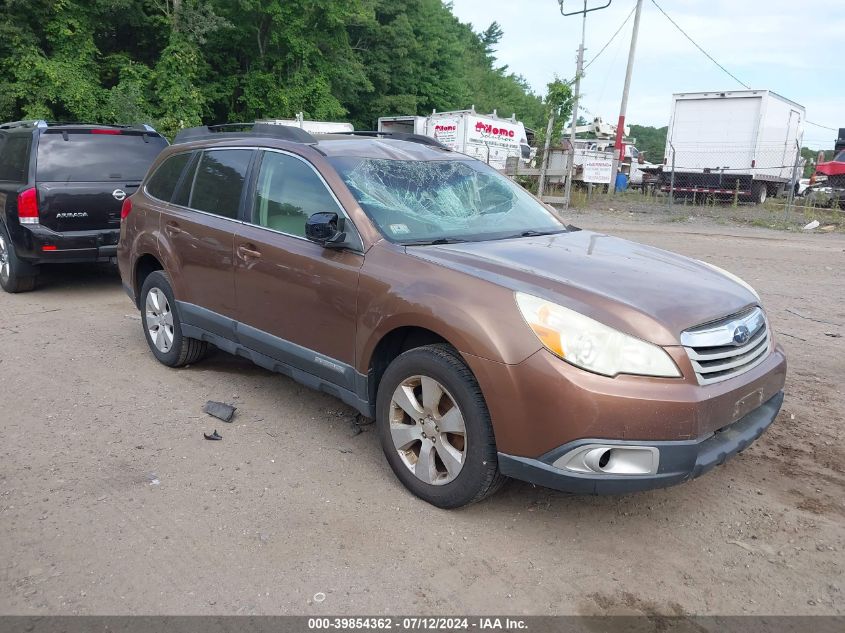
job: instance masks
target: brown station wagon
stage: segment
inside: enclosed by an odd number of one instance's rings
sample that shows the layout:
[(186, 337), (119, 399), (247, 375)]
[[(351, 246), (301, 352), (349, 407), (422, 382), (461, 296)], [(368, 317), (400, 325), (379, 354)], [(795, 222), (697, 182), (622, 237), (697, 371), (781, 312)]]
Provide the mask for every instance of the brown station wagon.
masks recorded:
[(398, 479), (417, 496), (440, 507), (456, 507), (483, 499), (509, 477), (575, 493), (621, 493), (671, 485), (694, 478), (749, 446), (774, 420), (782, 403), (786, 364), (755, 290), (737, 277), (704, 262), (610, 236), (565, 226), (547, 207), (486, 164), (451, 151), (426, 136), (369, 133), (312, 136), (296, 128), (257, 124), (242, 132), (226, 127), (186, 129), (157, 159), (139, 190), (124, 203), (118, 258), (125, 289), (141, 311), (144, 334), (156, 359), (172, 367), (199, 361), (210, 344), (330, 394), (375, 420), (384, 452)]

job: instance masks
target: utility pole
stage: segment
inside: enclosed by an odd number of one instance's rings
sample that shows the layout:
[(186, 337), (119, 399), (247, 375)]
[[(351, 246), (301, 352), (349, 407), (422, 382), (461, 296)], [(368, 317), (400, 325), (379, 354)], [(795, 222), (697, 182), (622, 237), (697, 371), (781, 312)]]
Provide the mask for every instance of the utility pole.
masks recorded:
[(587, 9), (587, 0), (584, 0), (584, 9), (582, 19), (582, 36), (578, 51), (575, 82), (573, 100), (573, 110), (570, 134), (571, 152), (568, 163), (568, 174), (566, 179), (564, 195), (564, 206), (568, 209), (571, 199), (572, 180), (574, 168), (574, 155), (578, 114), (578, 109), (580, 93), (580, 85), (583, 72), (583, 64)]
[(550, 111), (549, 120), (547, 126), (544, 144), (544, 149), (541, 164), (538, 187), (538, 196), (542, 201), (545, 189), (546, 174), (549, 162), (549, 152), (552, 132), (554, 127), (555, 115), (554, 111)]
[(582, 14), (582, 29), (581, 40), (578, 52), (573, 99), (573, 110), (570, 134), (571, 152), (568, 163), (568, 174), (566, 179), (564, 195), (564, 206), (568, 209), (571, 199), (572, 179), (574, 168), (574, 155), (578, 114), (578, 108), (580, 93), (580, 84), (583, 72), (585, 44), (586, 22), (587, 13), (593, 11), (606, 8), (611, 4), (612, 0), (606, 0), (606, 4), (588, 9), (588, 0), (583, 0), (583, 9), (571, 12), (564, 12), (564, 6), (565, 0), (558, 0), (562, 16)]
[[(624, 151), (625, 145), (623, 141), (626, 113), (636, 47), (642, 6), (644, 0), (637, 0), (633, 28), (625, 78), (619, 117), (617, 125), (617, 130), (615, 142), (615, 148), (617, 151), (618, 165), (621, 165), (625, 158)], [(614, 167), (611, 187), (615, 187), (615, 177), (618, 167)]]

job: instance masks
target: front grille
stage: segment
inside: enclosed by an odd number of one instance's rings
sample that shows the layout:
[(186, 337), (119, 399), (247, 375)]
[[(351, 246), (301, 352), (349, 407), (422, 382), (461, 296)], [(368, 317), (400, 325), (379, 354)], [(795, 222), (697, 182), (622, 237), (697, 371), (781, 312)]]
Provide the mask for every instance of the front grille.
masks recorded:
[(756, 307), (742, 313), (684, 331), (681, 335), (681, 342), (685, 349), (695, 371), (699, 384), (705, 385), (728, 379), (748, 371), (763, 361), (770, 350), (770, 335), (764, 313), (761, 308)]

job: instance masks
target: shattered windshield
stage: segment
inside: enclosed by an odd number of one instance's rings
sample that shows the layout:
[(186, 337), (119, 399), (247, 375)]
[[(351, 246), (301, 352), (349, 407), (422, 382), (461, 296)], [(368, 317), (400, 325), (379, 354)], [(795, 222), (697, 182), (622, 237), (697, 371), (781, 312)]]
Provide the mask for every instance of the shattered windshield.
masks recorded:
[(332, 157), (331, 161), (363, 209), (389, 240), (405, 244), (457, 241), (474, 241), (561, 232), (567, 230), (548, 210), (520, 187), (480, 161), (464, 160), (414, 161), (361, 158), (357, 157)]

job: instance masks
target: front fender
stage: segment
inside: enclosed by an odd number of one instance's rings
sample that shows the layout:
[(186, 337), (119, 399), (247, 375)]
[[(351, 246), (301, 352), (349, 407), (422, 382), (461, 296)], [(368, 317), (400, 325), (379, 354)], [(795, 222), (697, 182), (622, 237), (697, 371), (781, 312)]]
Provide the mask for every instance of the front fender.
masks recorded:
[(356, 366), (359, 372), (366, 374), (374, 351), (379, 341), (390, 332), (401, 327), (418, 327), (432, 331), (447, 341), (462, 353), (508, 364), (515, 364), (523, 361), (543, 346), (529, 329), (518, 310), (511, 290), (474, 276), (445, 268), (435, 263), (409, 258), (399, 246), (379, 243), (368, 252), (361, 273), (358, 298), (358, 317)]

